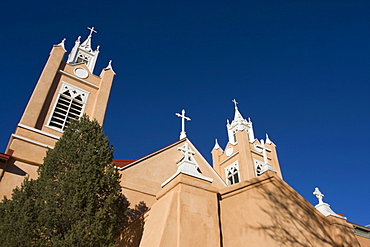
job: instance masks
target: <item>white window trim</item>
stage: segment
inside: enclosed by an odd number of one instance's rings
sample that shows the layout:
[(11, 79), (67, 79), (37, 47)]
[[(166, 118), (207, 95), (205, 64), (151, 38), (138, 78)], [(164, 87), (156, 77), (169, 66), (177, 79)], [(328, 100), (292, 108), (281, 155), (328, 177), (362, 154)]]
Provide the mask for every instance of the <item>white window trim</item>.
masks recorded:
[[(240, 176), (240, 170), (238, 165), (238, 161), (235, 162), (225, 168), (224, 167), (225, 174), (225, 178), (227, 186), (228, 185), (233, 185), (229, 183), (228, 173), (231, 169), (236, 168), (238, 177), (238, 181), (237, 183), (239, 183), (241, 181)], [(235, 184), (236, 184), (236, 183), (232, 183)]]
[(256, 159), (252, 159), (254, 160), (254, 164), (255, 174), (256, 176), (260, 176), (263, 172), (263, 169), (261, 174), (259, 174), (257, 172), (257, 168), (260, 164), (261, 168), (263, 168), (265, 164), (263, 161)]

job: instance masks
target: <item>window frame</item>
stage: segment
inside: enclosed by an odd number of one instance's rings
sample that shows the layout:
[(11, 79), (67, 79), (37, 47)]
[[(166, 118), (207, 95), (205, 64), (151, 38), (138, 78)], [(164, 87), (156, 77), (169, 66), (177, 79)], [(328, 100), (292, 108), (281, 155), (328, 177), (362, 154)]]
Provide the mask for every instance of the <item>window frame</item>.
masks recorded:
[[(228, 186), (231, 185), (238, 183), (241, 181), (240, 176), (240, 170), (238, 164), (238, 160), (230, 165), (224, 168), (225, 173), (225, 177), (226, 183)], [(231, 174), (228, 173), (231, 172)], [(236, 180), (237, 178), (237, 182)], [(236, 175), (238, 176), (235, 176)]]
[[(90, 93), (89, 92), (70, 84), (63, 81), (60, 88), (53, 107), (50, 113), (48, 121), (46, 126), (52, 129), (56, 130), (60, 132), (64, 132), (65, 128), (67, 127), (70, 120), (73, 115), (76, 119), (81, 117), (83, 115), (88, 97)], [(70, 95), (67, 95), (66, 92), (70, 92)], [(80, 107), (80, 109), (76, 108)]]

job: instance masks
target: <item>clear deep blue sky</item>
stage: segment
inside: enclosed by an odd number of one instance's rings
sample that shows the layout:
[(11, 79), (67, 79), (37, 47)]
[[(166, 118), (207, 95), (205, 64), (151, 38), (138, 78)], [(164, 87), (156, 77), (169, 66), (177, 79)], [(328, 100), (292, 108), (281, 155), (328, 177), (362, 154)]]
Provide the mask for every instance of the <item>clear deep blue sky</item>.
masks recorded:
[(217, 137), (222, 148), (227, 143), (226, 119), (233, 119), (234, 109), (231, 100), (236, 98), (244, 118), (251, 117), (256, 137), (261, 140), (267, 132), (276, 145), (284, 179), (314, 206), (318, 200), (311, 194), (317, 185), (325, 195), (324, 201), (329, 203), (335, 212), (344, 214), (349, 220), (363, 225), (370, 224), (369, 202), (370, 146), (370, 1), (321, 0), (241, 1), (68, 1), (20, 1), (3, 2), (1, 9), (1, 47), (0, 66), (2, 75), (0, 105), (0, 151), (4, 151), (9, 138), (19, 120), (52, 47), (65, 37), (67, 51), (71, 49), (78, 35), (84, 40), (88, 34), (87, 26), (94, 26), (98, 32), (93, 37), (93, 47), (101, 45), (99, 58), (94, 72), (98, 75), (111, 58), (117, 75), (114, 82), (104, 124), (105, 131), (115, 148), (115, 158), (138, 158), (178, 140), (181, 120), (174, 115), (184, 107), (192, 121), (187, 123), (187, 136), (211, 164), (210, 152)]

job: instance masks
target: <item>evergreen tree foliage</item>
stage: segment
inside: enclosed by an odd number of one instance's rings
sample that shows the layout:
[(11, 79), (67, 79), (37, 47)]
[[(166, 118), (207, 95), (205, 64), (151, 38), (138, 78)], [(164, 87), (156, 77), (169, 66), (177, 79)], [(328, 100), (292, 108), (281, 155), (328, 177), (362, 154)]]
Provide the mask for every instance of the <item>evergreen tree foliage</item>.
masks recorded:
[(5, 198), (0, 205), (0, 233), (4, 246), (113, 246), (127, 223), (127, 212), (129, 204), (122, 194), (119, 181), (120, 175), (112, 165), (113, 149), (98, 122), (89, 120), (86, 115), (77, 121), (72, 121), (54, 148), (48, 151), (43, 164), (38, 169), (39, 177), (35, 180), (25, 180), (21, 187), (14, 190), (11, 200)]

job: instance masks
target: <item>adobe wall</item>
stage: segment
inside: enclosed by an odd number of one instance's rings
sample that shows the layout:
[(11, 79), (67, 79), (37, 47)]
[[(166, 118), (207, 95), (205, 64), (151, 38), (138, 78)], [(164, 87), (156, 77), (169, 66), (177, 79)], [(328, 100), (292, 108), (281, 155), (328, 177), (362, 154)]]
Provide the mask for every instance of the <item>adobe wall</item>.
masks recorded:
[(221, 221), (223, 241), (223, 246), (244, 246), (246, 242), (250, 246), (318, 246), (322, 247), (343, 246), (359, 246), (354, 234), (349, 224), (344, 221), (338, 221), (326, 218), (320, 213), (309, 203), (288, 185), (272, 172), (266, 172), (262, 176), (230, 186), (220, 191), (221, 197)]

